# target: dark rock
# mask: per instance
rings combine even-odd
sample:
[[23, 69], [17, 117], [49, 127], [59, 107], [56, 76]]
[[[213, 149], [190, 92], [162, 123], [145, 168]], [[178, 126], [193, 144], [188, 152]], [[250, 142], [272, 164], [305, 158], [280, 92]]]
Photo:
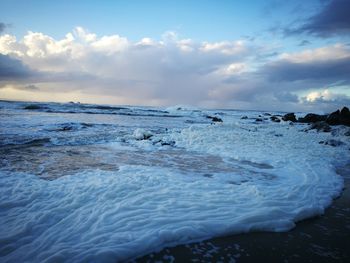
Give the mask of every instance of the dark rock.
[[330, 139], [324, 142], [325, 145], [329, 145], [334, 147], [339, 146], [344, 144], [344, 142], [338, 140]]
[[213, 117], [212, 120], [214, 122], [223, 122], [221, 118], [215, 117]]
[[175, 145], [175, 141], [168, 141], [170, 142], [165, 141], [161, 141], [161, 145], [164, 146], [174, 146]]
[[310, 113], [305, 116], [306, 117], [300, 118], [299, 117], [298, 122], [305, 123], [313, 123], [317, 122], [326, 121], [327, 117], [327, 115], [322, 115]]
[[333, 112], [330, 114], [328, 116], [326, 120], [327, 123], [331, 125], [339, 125], [340, 123], [340, 111], [338, 110], [334, 112]]
[[26, 106], [25, 105], [24, 109], [31, 110], [41, 109], [43, 108], [39, 105], [34, 104], [30, 104]]
[[340, 114], [345, 116], [346, 115], [350, 114], [350, 110], [346, 107], [343, 107], [343, 108], [340, 113]]
[[324, 132], [331, 132], [332, 129], [331, 128], [326, 122], [322, 121], [321, 122], [317, 122], [313, 123], [309, 129], [311, 130], [312, 129], [316, 129], [319, 133], [319, 131]]
[[248, 119], [248, 116], [242, 116], [241, 119]]
[[73, 127], [71, 126], [65, 126], [60, 130], [63, 131], [68, 131], [73, 129]]
[[211, 116], [205, 116], [210, 119], [214, 122], [223, 122], [222, 119], [214, 116], [215, 117]]
[[340, 111], [338, 110], [329, 114], [326, 120], [328, 124], [333, 125], [343, 125], [350, 126], [350, 112], [348, 108], [346, 107], [342, 107], [344, 108]]
[[144, 134], [143, 140], [147, 140], [151, 138], [153, 135], [151, 134]]
[[267, 116], [271, 116], [271, 114], [269, 113], [264, 113], [263, 115]]
[[257, 118], [256, 117], [255, 122], [263, 122], [269, 119], [265, 118]]
[[283, 121], [290, 121], [294, 122], [298, 121], [296, 119], [296, 117], [294, 113], [289, 113], [285, 114], [282, 118]]
[[271, 121], [276, 122], [280, 122], [281, 121], [278, 117], [274, 115], [275, 116], [272, 116], [270, 117]]

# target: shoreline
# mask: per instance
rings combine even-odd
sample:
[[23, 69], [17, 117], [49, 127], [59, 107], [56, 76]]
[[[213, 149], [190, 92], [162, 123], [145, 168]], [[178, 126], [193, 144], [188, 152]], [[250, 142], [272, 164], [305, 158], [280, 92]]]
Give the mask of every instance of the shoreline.
[[263, 260], [270, 262], [347, 262], [350, 258], [350, 252], [348, 248], [350, 241], [350, 162], [348, 164], [337, 169], [337, 173], [341, 175], [344, 179], [344, 187], [343, 191], [339, 197], [333, 200], [331, 206], [326, 209], [323, 215], [303, 220], [296, 223], [296, 227], [289, 231], [285, 232], [253, 232], [214, 238], [208, 240], [172, 247], [167, 247], [158, 252], [151, 253], [135, 259], [131, 262], [155, 262], [157, 261], [168, 262], [260, 262]]

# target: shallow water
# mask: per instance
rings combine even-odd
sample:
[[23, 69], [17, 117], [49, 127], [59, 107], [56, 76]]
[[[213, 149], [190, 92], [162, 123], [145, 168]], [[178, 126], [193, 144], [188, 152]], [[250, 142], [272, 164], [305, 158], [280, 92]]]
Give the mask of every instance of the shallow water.
[[[186, 243], [226, 235], [259, 230], [266, 231], [285, 231], [294, 227], [296, 221], [321, 214], [341, 192], [344, 180], [335, 171], [336, 167], [347, 161], [349, 141], [341, 132], [336, 137], [345, 143], [337, 148], [318, 143], [334, 137], [329, 133], [304, 132], [305, 125], [291, 125], [286, 122], [274, 123], [267, 120], [256, 123], [254, 117], [264, 112], [218, 111], [182, 107], [158, 108], [47, 103], [25, 108], [29, 103], [21, 102], [1, 102], [0, 154], [1, 158], [0, 181], [0, 258], [5, 262], [29, 260], [38, 261], [88, 261], [111, 262], [127, 260], [159, 249], [166, 246]], [[213, 123], [208, 115], [223, 118], [223, 123]], [[244, 115], [251, 117], [244, 120], [239, 119]]]

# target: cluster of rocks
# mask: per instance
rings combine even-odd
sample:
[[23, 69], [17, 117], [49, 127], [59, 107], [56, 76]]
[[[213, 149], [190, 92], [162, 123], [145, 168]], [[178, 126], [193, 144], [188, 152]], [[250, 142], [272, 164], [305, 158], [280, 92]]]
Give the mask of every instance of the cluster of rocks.
[[286, 121], [297, 122], [297, 121], [296, 117], [294, 113], [288, 113], [286, 114], [282, 117], [283, 122], [284, 121]]
[[350, 110], [346, 107], [344, 107], [340, 110], [338, 110], [329, 114], [323, 115], [316, 114], [312, 113], [306, 114], [304, 117], [296, 119], [296, 117], [294, 113], [289, 113], [283, 116], [282, 120], [287, 121], [312, 124], [311, 125], [309, 129], [316, 129], [317, 131], [330, 132], [331, 132], [331, 125], [341, 125], [350, 126]]
[[[311, 124], [310, 129], [315, 129], [318, 131], [329, 132], [332, 130], [331, 127], [333, 125], [341, 125], [350, 126], [350, 110], [346, 107], [344, 107], [340, 110], [338, 110], [329, 114], [322, 115], [311, 113], [306, 114], [305, 116], [297, 119], [296, 115], [293, 113], [288, 113], [284, 115], [272, 115], [268, 113], [263, 114], [264, 116], [260, 115], [254, 120], [257, 122], [261, 122], [269, 119], [274, 122], [288, 121], [292, 123], [306, 123]], [[242, 116], [241, 119], [248, 119], [248, 116]]]
[[[341, 125], [350, 126], [350, 111], [346, 106], [341, 109], [333, 112], [329, 114], [322, 115], [310, 113], [301, 118], [296, 119], [295, 114], [293, 113], [289, 113], [283, 116], [283, 120], [292, 122], [306, 123], [311, 125], [304, 131], [306, 131], [315, 129], [319, 132], [332, 132], [332, 136], [334, 131], [331, 126], [336, 125]], [[318, 142], [321, 144], [332, 146], [334, 147], [339, 146], [344, 144], [344, 142], [338, 140], [332, 139], [327, 140]], [[350, 136], [350, 129], [343, 134], [346, 136]]]
[[[311, 113], [306, 114], [304, 117], [299, 118], [298, 119], [294, 113], [288, 113], [284, 115], [272, 115], [268, 113], [264, 113], [263, 116], [259, 114], [258, 118], [255, 118], [255, 122], [257, 123], [269, 120], [273, 122], [281, 122], [282, 120], [288, 122], [292, 125], [295, 123], [305, 123], [310, 125], [303, 131], [316, 130], [319, 132], [332, 132], [332, 135], [335, 136], [341, 134], [346, 136], [350, 136], [350, 128], [346, 131], [342, 128], [332, 129], [332, 125], [339, 125], [350, 126], [350, 110], [346, 106], [341, 109], [333, 112], [329, 114], [322, 115]], [[338, 146], [344, 144], [343, 142], [332, 139], [326, 141], [322, 141], [319, 143], [332, 146]], [[249, 119], [248, 116], [242, 116], [241, 119]]]
[[274, 122], [281, 122], [280, 118], [278, 116], [274, 115], [270, 117], [270, 120]]

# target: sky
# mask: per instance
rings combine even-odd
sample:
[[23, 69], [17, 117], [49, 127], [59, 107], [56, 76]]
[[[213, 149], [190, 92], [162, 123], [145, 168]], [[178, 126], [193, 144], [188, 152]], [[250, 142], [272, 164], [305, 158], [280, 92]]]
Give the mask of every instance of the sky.
[[189, 105], [206, 108], [221, 108], [296, 111], [313, 111], [328, 112], [344, 106], [350, 106], [350, 15], [350, 0], [297, 0], [291, 1], [279, 0], [221, 1], [209, 0], [195, 1], [125, 0], [107, 1], [77, 0], [73, 1], [15, 0], [0, 0], [0, 99], [62, 102], [77, 101], [89, 103], [160, 106]]

